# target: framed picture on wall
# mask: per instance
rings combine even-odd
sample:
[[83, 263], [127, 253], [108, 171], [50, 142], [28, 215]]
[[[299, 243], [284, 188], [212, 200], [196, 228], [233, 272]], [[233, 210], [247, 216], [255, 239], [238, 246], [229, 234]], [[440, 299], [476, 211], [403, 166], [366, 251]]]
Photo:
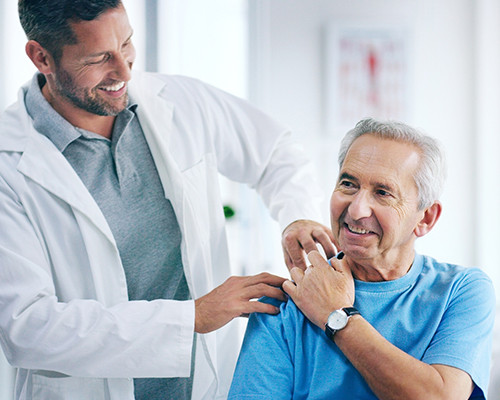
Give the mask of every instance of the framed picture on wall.
[[346, 129], [352, 128], [356, 122], [365, 117], [375, 117], [387, 119], [408, 120], [410, 112], [410, 59], [410, 37], [408, 29], [384, 26], [369, 26], [361, 23], [331, 22], [326, 29], [325, 46], [325, 120], [327, 131], [345, 133]]

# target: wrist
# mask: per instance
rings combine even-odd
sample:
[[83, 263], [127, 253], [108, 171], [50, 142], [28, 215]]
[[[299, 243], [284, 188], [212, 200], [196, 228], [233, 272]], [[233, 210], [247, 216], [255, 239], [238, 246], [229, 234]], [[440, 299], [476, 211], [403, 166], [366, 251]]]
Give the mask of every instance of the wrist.
[[359, 311], [354, 307], [345, 307], [333, 311], [328, 317], [327, 321], [325, 325], [325, 333], [330, 340], [334, 340], [334, 337], [336, 333], [344, 329], [347, 325], [352, 316], [360, 315]]

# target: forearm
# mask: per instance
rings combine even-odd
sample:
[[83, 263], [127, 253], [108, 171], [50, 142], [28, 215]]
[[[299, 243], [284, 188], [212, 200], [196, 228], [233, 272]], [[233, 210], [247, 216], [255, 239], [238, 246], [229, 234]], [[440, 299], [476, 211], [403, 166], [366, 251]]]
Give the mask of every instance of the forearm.
[[381, 335], [361, 316], [352, 316], [345, 328], [334, 335], [335, 343], [359, 372], [379, 399], [426, 399], [468, 399], [473, 388], [472, 382], [464, 372], [446, 366], [446, 373], [456, 375], [451, 381], [441, 374], [439, 369], [414, 358], [390, 343]]
[[162, 300], [151, 302], [139, 301], [122, 303], [110, 308], [105, 308], [95, 300], [74, 300], [68, 303], [56, 303], [54, 297], [40, 299], [19, 313], [9, 306], [0, 313], [0, 324], [3, 334], [3, 346], [10, 363], [15, 367], [55, 371], [74, 376], [120, 378], [156, 376], [167, 377], [189, 377], [193, 339], [194, 301], [184, 301]]

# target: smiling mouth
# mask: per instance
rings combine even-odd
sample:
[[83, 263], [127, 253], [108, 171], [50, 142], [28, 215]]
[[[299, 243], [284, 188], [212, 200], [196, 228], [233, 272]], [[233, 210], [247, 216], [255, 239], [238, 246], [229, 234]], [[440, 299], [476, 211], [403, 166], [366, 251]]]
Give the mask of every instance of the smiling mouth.
[[126, 82], [122, 81], [111, 86], [107, 86], [99, 87], [99, 89], [109, 92], [116, 92], [120, 91], [125, 85], [125, 83]]
[[352, 226], [346, 223], [345, 222], [345, 227], [352, 233], [361, 235], [368, 234], [372, 234], [375, 232], [361, 228]]

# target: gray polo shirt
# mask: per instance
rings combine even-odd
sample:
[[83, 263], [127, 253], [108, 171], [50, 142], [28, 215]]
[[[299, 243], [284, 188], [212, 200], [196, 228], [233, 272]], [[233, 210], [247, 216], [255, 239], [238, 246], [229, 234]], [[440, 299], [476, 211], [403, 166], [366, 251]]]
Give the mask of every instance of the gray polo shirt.
[[[48, 137], [68, 160], [98, 204], [115, 238], [125, 272], [130, 300], [147, 300], [164, 299], [187, 300], [190, 296], [182, 265], [180, 244], [181, 234], [175, 213], [170, 202], [165, 196], [161, 182], [135, 111], [138, 105], [130, 105], [117, 115], [110, 140], [95, 133], [74, 127], [51, 107], [42, 94], [40, 88], [46, 83], [43, 75], [36, 73], [25, 96], [26, 107], [37, 131]], [[190, 399], [193, 373], [190, 378], [134, 379], [136, 400], [177, 399]]]

